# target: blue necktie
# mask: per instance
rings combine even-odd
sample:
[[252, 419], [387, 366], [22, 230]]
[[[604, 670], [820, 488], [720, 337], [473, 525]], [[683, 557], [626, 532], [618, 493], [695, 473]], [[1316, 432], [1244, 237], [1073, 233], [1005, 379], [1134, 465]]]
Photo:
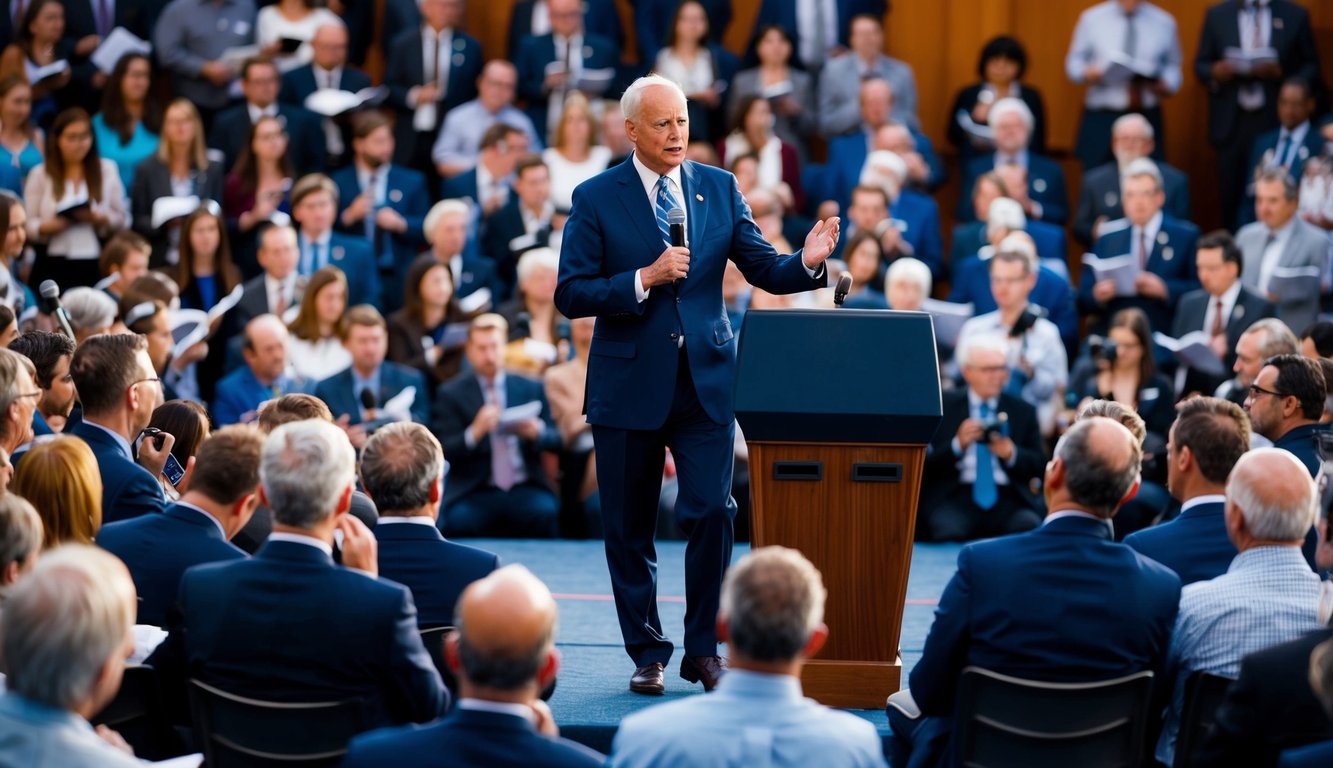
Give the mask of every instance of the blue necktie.
[[1284, 129], [1281, 132], [1281, 137], [1276, 151], [1275, 162], [1275, 166], [1287, 167], [1287, 156], [1289, 152], [1290, 138], [1289, 132]]
[[678, 206], [670, 191], [668, 177], [662, 176], [659, 180], [655, 203], [655, 214], [658, 226], [662, 234], [664, 243], [667, 247], [671, 246], [670, 226], [667, 219], [667, 212]]
[[[975, 504], [983, 510], [988, 510], [994, 507], [998, 499], [998, 494], [992, 459], [993, 455], [987, 443], [982, 439], [975, 442], [976, 475], [973, 486], [972, 496]], [[991, 409], [988, 403], [984, 402], [979, 407], [980, 418], [983, 423], [988, 422], [991, 415]]]
[[324, 266], [324, 262], [322, 250], [322, 246], [318, 243], [312, 243], [311, 249], [312, 253], [312, 272], [321, 268]]

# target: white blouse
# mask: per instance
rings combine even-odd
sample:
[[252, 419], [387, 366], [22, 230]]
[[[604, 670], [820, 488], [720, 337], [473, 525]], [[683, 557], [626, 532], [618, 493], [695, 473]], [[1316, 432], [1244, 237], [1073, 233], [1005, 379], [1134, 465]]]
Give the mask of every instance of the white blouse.
[[289, 340], [289, 364], [296, 374], [313, 383], [321, 381], [349, 367], [352, 362], [351, 356], [336, 336], [326, 338], [313, 342], [292, 336]]
[[601, 145], [591, 147], [588, 159], [577, 163], [567, 159], [554, 148], [548, 148], [542, 151], [542, 157], [549, 169], [550, 181], [550, 199], [555, 208], [567, 211], [571, 208], [573, 191], [580, 184], [606, 169], [612, 157], [610, 149]]
[[308, 63], [313, 59], [313, 52], [310, 43], [317, 28], [323, 25], [340, 23], [340, 19], [331, 11], [326, 8], [314, 8], [302, 19], [298, 21], [291, 20], [282, 15], [277, 5], [269, 5], [260, 9], [256, 18], [256, 43], [262, 48], [285, 38], [298, 39], [304, 41], [293, 54], [280, 54], [273, 59], [281, 72], [286, 72]]
[[[54, 217], [59, 206], [50, 178], [43, 163], [29, 171], [24, 188], [24, 202], [27, 213], [27, 233], [30, 240], [47, 243], [49, 254], [70, 259], [90, 260], [99, 258], [101, 249], [96, 229], [89, 223], [74, 223], [63, 231], [45, 240], [37, 234], [41, 224]], [[113, 161], [101, 157], [102, 188], [101, 201], [90, 203], [93, 209], [108, 216], [108, 230], [117, 230], [125, 227], [128, 221], [126, 196], [118, 169]], [[87, 195], [86, 182], [75, 185], [67, 181], [61, 200], [68, 200]]]

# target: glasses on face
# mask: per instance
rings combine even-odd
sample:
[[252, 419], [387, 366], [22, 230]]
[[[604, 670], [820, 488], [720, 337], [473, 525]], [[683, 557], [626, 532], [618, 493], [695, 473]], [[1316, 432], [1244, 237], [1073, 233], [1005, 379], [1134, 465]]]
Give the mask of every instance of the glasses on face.
[[161, 380], [157, 377], [152, 377], [150, 378], [145, 378], [137, 380], [131, 383], [131, 387], [136, 386], [141, 383], [146, 383], [150, 382], [155, 383], [160, 385]]
[[1004, 365], [996, 365], [992, 366], [967, 366], [973, 370], [983, 374], [999, 374], [1007, 371], [1008, 367]]
[[1252, 384], [1249, 388], [1249, 395], [1251, 399], [1256, 399], [1261, 395], [1268, 395], [1280, 398], [1288, 397], [1292, 395], [1262, 388], [1256, 384]]

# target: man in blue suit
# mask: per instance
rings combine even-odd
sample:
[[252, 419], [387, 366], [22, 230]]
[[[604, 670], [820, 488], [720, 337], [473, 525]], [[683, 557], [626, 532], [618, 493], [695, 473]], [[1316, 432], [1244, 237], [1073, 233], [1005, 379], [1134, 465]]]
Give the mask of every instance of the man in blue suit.
[[[1072, 226], [1075, 240], [1089, 247], [1097, 238], [1101, 224], [1124, 217], [1124, 211], [1121, 202], [1121, 171], [1136, 159], [1152, 156], [1155, 144], [1153, 125], [1142, 114], [1130, 113], [1116, 119], [1112, 126], [1111, 150], [1115, 160], [1090, 169], [1083, 174]], [[1185, 173], [1163, 162], [1155, 160], [1163, 179], [1166, 212], [1175, 219], [1190, 220], [1189, 179]]]
[[1060, 440], [1045, 471], [1044, 490], [1049, 512], [1043, 525], [1031, 532], [969, 544], [960, 551], [957, 570], [942, 594], [921, 658], [910, 675], [910, 690], [890, 697], [887, 713], [894, 740], [890, 757], [893, 765], [936, 765], [951, 735], [957, 682], [964, 667], [973, 665], [1015, 677], [1052, 681], [1082, 681], [1114, 678], [1145, 670], [1162, 671], [1181, 592], [1180, 580], [1165, 567], [1112, 540], [1111, 517], [1137, 486], [1141, 456], [1137, 440], [1121, 424], [1102, 417], [1077, 421]]
[[335, 21], [318, 27], [310, 41], [313, 56], [310, 63], [288, 71], [281, 76], [280, 102], [303, 107], [306, 99], [317, 90], [332, 89], [355, 93], [372, 85], [370, 77], [364, 71], [348, 65], [348, 32], [346, 26]]
[[345, 274], [348, 287], [347, 305], [377, 304], [381, 298], [375, 257], [368, 242], [362, 237], [356, 237], [334, 232], [332, 228], [337, 216], [338, 206], [338, 188], [330, 178], [322, 174], [312, 174], [299, 179], [293, 186], [290, 193], [292, 219], [298, 226], [299, 274], [308, 277], [323, 266], [335, 266]]
[[288, 332], [286, 326], [274, 314], [263, 314], [251, 320], [244, 328], [242, 353], [245, 364], [218, 381], [213, 406], [213, 421], [220, 426], [237, 423], [253, 423], [258, 417], [258, 409], [264, 403], [290, 393], [306, 391], [307, 383], [288, 370]]
[[1129, 254], [1140, 266], [1132, 295], [1119, 295], [1113, 279], [1097, 280], [1093, 269], [1085, 266], [1081, 275], [1078, 299], [1080, 312], [1099, 316], [1089, 331], [1103, 333], [1110, 318], [1121, 309], [1137, 306], [1147, 314], [1152, 329], [1165, 331], [1171, 327], [1176, 304], [1182, 295], [1200, 287], [1196, 271], [1195, 248], [1200, 232], [1191, 222], [1174, 220], [1162, 212], [1165, 200], [1160, 174], [1152, 160], [1141, 158], [1126, 168], [1122, 178], [1123, 202], [1127, 218], [1105, 224], [1092, 252], [1101, 259]]
[[142, 516], [101, 527], [96, 544], [120, 558], [130, 570], [140, 599], [136, 623], [165, 626], [169, 609], [175, 602], [181, 577], [187, 569], [201, 564], [242, 559], [246, 554], [228, 541], [247, 524], [258, 504], [259, 466], [264, 437], [256, 428], [245, 426], [231, 426], [210, 434], [195, 456], [188, 490], [177, 503], [168, 506], [163, 514]]
[[137, 464], [131, 444], [149, 423], [153, 411], [162, 400], [161, 385], [148, 355], [146, 340], [142, 335], [94, 335], [78, 345], [71, 363], [71, 373], [83, 407], [83, 420], [73, 428], [73, 434], [88, 444], [97, 460], [102, 482], [102, 518], [104, 524], [163, 510], [165, 501], [158, 479], [175, 439], [169, 435], [159, 449], [152, 440], [141, 440]]
[[[637, 667], [630, 690], [652, 694], [664, 693], [664, 669], [674, 648], [663, 632], [656, 606], [654, 531], [665, 447], [672, 449], [681, 489], [675, 515], [687, 538], [687, 619], [682, 676], [711, 690], [722, 674], [715, 623], [721, 583], [732, 549], [735, 503], [730, 496], [734, 425], [735, 341], [721, 296], [725, 261], [734, 260], [749, 283], [772, 293], [789, 294], [826, 285], [824, 262], [838, 242], [839, 220], [820, 221], [807, 237], [803, 252], [780, 257], [763, 238], [731, 174], [684, 160], [689, 131], [685, 96], [676, 83], [651, 75], [634, 82], [621, 99], [627, 134], [636, 147], [632, 158], [576, 188], [571, 215], [565, 227], [556, 298], [557, 308], [568, 317], [598, 316], [589, 363], [587, 414], [593, 429], [609, 566], [625, 648]], [[684, 230], [673, 237], [665, 220], [669, 210], [685, 213]]]
[[1180, 516], [1168, 523], [1136, 532], [1124, 539], [1126, 545], [1173, 570], [1185, 584], [1212, 579], [1226, 572], [1237, 552], [1227, 532], [1224, 513], [1226, 479], [1235, 463], [1249, 448], [1249, 422], [1239, 406], [1223, 399], [1202, 396], [1187, 399], [1177, 407], [1178, 415], [1170, 430], [1166, 453], [1168, 490], [1181, 502]]
[[50, 426], [50, 420], [56, 420], [61, 432], [77, 400], [76, 392], [70, 373], [70, 366], [75, 347], [74, 341], [63, 334], [34, 330], [23, 334], [10, 343], [10, 349], [28, 358], [34, 364], [37, 384], [41, 391], [34, 410], [32, 423], [34, 436], [50, 435], [57, 431]]
[[298, 175], [322, 171], [326, 160], [326, 143], [319, 117], [300, 106], [279, 102], [280, 80], [276, 65], [270, 59], [254, 58], [246, 61], [241, 72], [241, 87], [245, 101], [220, 112], [208, 130], [209, 146], [224, 152], [224, 167], [232, 168], [250, 134], [252, 124], [265, 115], [275, 115], [283, 124], [289, 139], [289, 154], [294, 170]]
[[[1255, 140], [1250, 155], [1248, 169], [1252, 172], [1268, 168], [1283, 168], [1292, 179], [1301, 180], [1306, 161], [1313, 157], [1320, 157], [1326, 141], [1311, 118], [1315, 113], [1316, 105], [1311, 85], [1300, 77], [1291, 77], [1284, 81], [1278, 93], [1276, 111], [1280, 126], [1261, 134]], [[1253, 176], [1246, 186], [1246, 194], [1238, 212], [1238, 223], [1243, 225], [1256, 221]]]
[[455, 607], [465, 587], [499, 568], [499, 558], [491, 552], [446, 540], [436, 527], [447, 469], [439, 441], [421, 424], [398, 423], [385, 426], [369, 438], [361, 454], [360, 477], [367, 494], [376, 503], [380, 516], [374, 531], [377, 541], [381, 575], [410, 589], [418, 609], [418, 623], [423, 627], [453, 624]]
[[[956, 272], [965, 259], [976, 256], [985, 245], [993, 245], [996, 238], [988, 231], [989, 213], [995, 199], [1008, 198], [1016, 201], [1026, 185], [1026, 173], [1018, 166], [1005, 166], [981, 175], [974, 183], [971, 192], [975, 220], [953, 225], [952, 243], [948, 262], [950, 269]], [[1040, 261], [1054, 269], [1057, 261], [1064, 266], [1067, 260], [1067, 243], [1064, 228], [1047, 222], [1028, 218], [1020, 203], [1019, 211], [1024, 215], [1022, 228], [1033, 239]], [[1067, 264], [1062, 277], [1067, 280]], [[1011, 192], [1011, 188], [1019, 191], [1017, 195]]]
[[995, 153], [973, 159], [964, 170], [962, 188], [965, 192], [960, 197], [956, 215], [959, 221], [971, 221], [975, 213], [971, 201], [970, 193], [977, 179], [986, 172], [1007, 165], [1016, 165], [1026, 170], [1026, 190], [1011, 189], [1010, 193], [1022, 202], [1028, 217], [1058, 225], [1064, 225], [1069, 213], [1065, 179], [1059, 164], [1049, 158], [1031, 152], [1029, 146], [1034, 125], [1033, 113], [1021, 99], [1008, 97], [995, 102], [989, 113], [989, 123], [994, 133]]
[[548, 0], [551, 33], [526, 38], [514, 56], [519, 76], [518, 95], [527, 101], [527, 113], [539, 134], [545, 136], [548, 129], [553, 127], [562, 109], [564, 94], [571, 90], [582, 90], [580, 86], [586, 84], [591, 88], [585, 95], [595, 99], [605, 90], [604, 86], [594, 88], [586, 77], [591, 70], [613, 70], [619, 62], [617, 47], [611, 40], [584, 30], [582, 4], [577, 0]]
[[430, 204], [425, 178], [420, 172], [392, 164], [394, 139], [388, 120], [378, 111], [368, 111], [354, 117], [352, 135], [353, 162], [331, 176], [337, 188], [340, 209], [337, 220], [337, 231], [350, 235], [363, 237], [372, 244], [381, 288], [380, 305], [385, 313], [396, 311], [403, 303], [403, 285], [407, 270], [424, 245], [423, 222]]
[[516, 165], [528, 154], [529, 146], [526, 134], [518, 128], [504, 123], [496, 123], [484, 132], [478, 150], [478, 162], [472, 169], [443, 181], [441, 185], [442, 198], [464, 200], [472, 207], [472, 215], [469, 224], [469, 237], [480, 238], [483, 234], [486, 221], [509, 201]]
[[[492, 292], [492, 299], [499, 289], [496, 283], [496, 265], [489, 259], [482, 256], [476, 239], [468, 237], [468, 223], [472, 214], [466, 202], [456, 199], [445, 199], [433, 205], [425, 218], [423, 230], [431, 247], [430, 254], [441, 263], [449, 265], [454, 284], [454, 295], [461, 300], [483, 289]], [[485, 304], [483, 308], [489, 308], [491, 304]]]
[[[360, 699], [367, 726], [431, 721], [445, 712], [449, 696], [420, 639], [411, 593], [403, 586], [378, 578], [373, 535], [365, 525], [347, 514], [355, 483], [355, 454], [342, 431], [330, 422], [307, 420], [282, 425], [266, 439], [261, 460], [260, 502], [273, 511], [273, 533], [253, 558], [196, 567], [185, 573], [168, 624], [169, 636], [150, 658], [169, 697], [175, 701], [192, 678], [238, 695], [281, 702]], [[341, 567], [331, 559], [335, 531], [341, 531]]]
[[[387, 325], [382, 315], [370, 305], [359, 305], [351, 308], [345, 315], [344, 346], [351, 355], [352, 363], [348, 368], [317, 384], [313, 393], [326, 403], [335, 419], [349, 428], [349, 436], [358, 450], [364, 443], [367, 435], [380, 425], [409, 416], [411, 421], [424, 424], [429, 418], [428, 394], [423, 373], [409, 367], [386, 361], [388, 345]], [[384, 405], [410, 387], [415, 391], [411, 404], [402, 412], [389, 413], [383, 410]]]
[[602, 765], [605, 758], [584, 746], [558, 737], [550, 711], [539, 698], [539, 692], [555, 681], [560, 659], [554, 647], [558, 608], [547, 587], [520, 565], [506, 567], [467, 587], [456, 610], [458, 632], [450, 637], [445, 648], [447, 662], [459, 680], [461, 698], [456, 709], [447, 718], [426, 726], [388, 729], [354, 738], [342, 764], [343, 768], [375, 768], [392, 765], [411, 765], [423, 768], [442, 768], [456, 765], [509, 767], [590, 768]]

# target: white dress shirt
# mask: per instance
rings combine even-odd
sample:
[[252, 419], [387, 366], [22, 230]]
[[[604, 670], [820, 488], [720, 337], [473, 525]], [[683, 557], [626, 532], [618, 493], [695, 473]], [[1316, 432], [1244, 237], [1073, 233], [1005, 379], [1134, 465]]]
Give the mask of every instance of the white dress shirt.
[[[1073, 83], [1082, 83], [1085, 68], [1095, 66], [1104, 71], [1111, 62], [1128, 57], [1129, 24], [1133, 24], [1133, 46], [1132, 69], [1158, 78], [1170, 93], [1175, 93], [1182, 84], [1182, 53], [1174, 17], [1166, 11], [1149, 3], [1140, 4], [1132, 16], [1127, 15], [1118, 0], [1106, 0], [1083, 12], [1077, 23], [1066, 60], [1066, 74]], [[1131, 84], [1099, 82], [1089, 86], [1085, 94], [1085, 106], [1090, 109], [1123, 111], [1131, 105]], [[1160, 104], [1158, 94], [1141, 88], [1141, 98], [1144, 107], [1154, 107]]]
[[1207, 308], [1205, 314], [1202, 330], [1207, 333], [1212, 333], [1218, 314], [1217, 303], [1221, 301], [1221, 313], [1223, 333], [1224, 333], [1238, 298], [1242, 283], [1238, 278], [1230, 287], [1219, 296], [1209, 295]]

